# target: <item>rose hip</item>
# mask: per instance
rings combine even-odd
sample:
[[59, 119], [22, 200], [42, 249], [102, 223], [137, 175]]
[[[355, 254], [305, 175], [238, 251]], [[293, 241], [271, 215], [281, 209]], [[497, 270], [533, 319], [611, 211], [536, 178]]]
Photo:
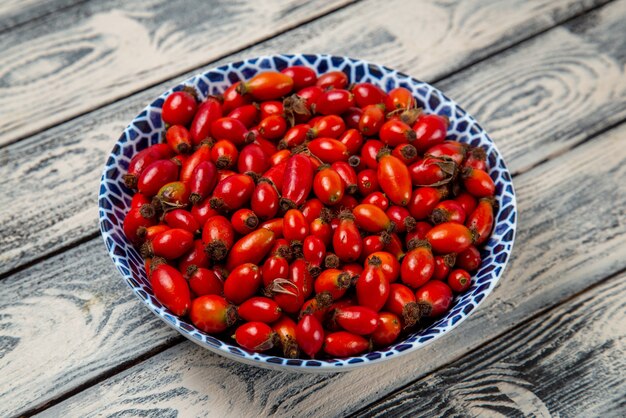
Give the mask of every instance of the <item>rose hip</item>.
[[221, 215], [211, 217], [207, 220], [203, 228], [202, 236], [202, 240], [206, 248], [207, 253], [212, 260], [219, 261], [223, 260], [234, 244], [235, 234], [233, 227], [229, 220]]
[[176, 315], [181, 316], [187, 313], [191, 305], [191, 299], [189, 289], [187, 283], [179, 271], [172, 267], [166, 264], [161, 264], [151, 273], [150, 281], [155, 297], [166, 307]]
[[206, 268], [198, 267], [194, 265], [187, 269], [186, 275], [190, 288], [197, 296], [210, 295], [210, 294], [219, 295], [223, 294], [223, 285], [222, 281], [214, 271]]
[[270, 324], [278, 320], [281, 316], [281, 310], [274, 300], [264, 297], [252, 297], [241, 304], [238, 308], [238, 313], [239, 317], [246, 321], [259, 321], [268, 324]]
[[261, 352], [269, 350], [275, 346], [278, 342], [278, 338], [276, 334], [269, 325], [262, 322], [255, 321], [246, 323], [238, 327], [234, 335], [235, 341], [241, 346], [246, 349], [253, 351]]
[[396, 341], [401, 332], [402, 327], [398, 316], [392, 313], [386, 312], [379, 312], [379, 320], [377, 328], [371, 336], [373, 342], [376, 346], [381, 347], [387, 346]]
[[327, 335], [324, 341], [323, 348], [324, 352], [330, 356], [341, 357], [353, 356], [363, 352], [369, 349], [370, 345], [368, 340], [361, 336], [344, 331], [339, 331]]
[[197, 104], [193, 93], [193, 88], [189, 87], [181, 91], [174, 92], [169, 95], [163, 103], [161, 116], [162, 116], [163, 121], [171, 125], [187, 125], [191, 120], [196, 112]]
[[205, 295], [194, 299], [191, 308], [190, 316], [194, 325], [202, 331], [210, 334], [223, 332], [237, 321], [236, 309], [233, 305], [229, 304], [226, 299], [218, 295]]
[[448, 284], [453, 291], [457, 293], [462, 293], [469, 289], [471, 285], [471, 275], [466, 271], [462, 269], [456, 269], [451, 271], [449, 275], [447, 280]]
[[311, 190], [313, 183], [313, 168], [310, 159], [306, 156], [302, 154], [295, 154], [287, 162], [284, 174], [282, 189], [281, 207], [285, 210], [299, 206], [303, 204]]

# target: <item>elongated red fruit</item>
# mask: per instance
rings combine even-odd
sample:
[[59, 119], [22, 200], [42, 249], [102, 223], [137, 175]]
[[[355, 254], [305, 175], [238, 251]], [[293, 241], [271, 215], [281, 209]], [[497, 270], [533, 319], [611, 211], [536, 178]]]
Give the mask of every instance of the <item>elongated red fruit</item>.
[[250, 172], [260, 176], [269, 168], [269, 159], [265, 154], [260, 145], [252, 143], [247, 145], [241, 150], [237, 163], [237, 168], [240, 173], [246, 173]]
[[196, 167], [189, 182], [190, 190], [191, 193], [189, 199], [190, 202], [195, 205], [202, 201], [209, 195], [216, 185], [218, 178], [217, 167], [210, 161], [201, 161]]
[[278, 192], [272, 183], [264, 179], [261, 179], [256, 186], [251, 198], [251, 202], [250, 204], [252, 209], [258, 217], [265, 220], [270, 219], [278, 213], [279, 207], [279, 196]]
[[262, 101], [277, 99], [290, 93], [293, 87], [294, 82], [292, 78], [285, 74], [272, 71], [267, 71], [256, 75], [248, 81], [241, 84], [238, 88], [238, 92], [244, 95], [249, 93], [254, 99]]
[[150, 280], [155, 297], [165, 306], [169, 309], [176, 315], [181, 316], [186, 314], [191, 305], [191, 299], [188, 285], [180, 272], [174, 268], [166, 264], [161, 264], [152, 272]]
[[296, 336], [297, 342], [303, 352], [313, 358], [321, 349], [324, 342], [324, 331], [322, 326], [318, 319], [313, 315], [305, 315], [298, 323], [296, 329]]
[[291, 66], [282, 70], [281, 73], [285, 74], [293, 79], [293, 86], [296, 91], [309, 86], [315, 85], [317, 80], [317, 76], [314, 70], [308, 67], [304, 66]]
[[179, 228], [184, 229], [194, 234], [199, 231], [200, 225], [190, 212], [183, 209], [175, 209], [167, 212], [163, 217], [163, 219], [168, 226], [172, 228]]
[[372, 257], [357, 280], [356, 287], [357, 300], [359, 305], [371, 308], [375, 311], [379, 311], [384, 305], [389, 295], [390, 289], [390, 285], [383, 272], [380, 258], [376, 257]]
[[279, 320], [273, 323], [272, 328], [277, 334], [283, 354], [287, 358], [297, 358], [299, 353], [299, 348], [296, 339], [296, 324], [292, 319], [287, 316], [283, 315]]
[[344, 331], [339, 331], [327, 335], [324, 342], [323, 349], [326, 354], [336, 357], [343, 357], [354, 356], [363, 352], [369, 349], [370, 345], [368, 340], [361, 336]]
[[397, 158], [384, 151], [379, 154], [378, 160], [377, 177], [381, 187], [391, 202], [400, 206], [406, 206], [410, 201], [412, 190], [412, 186], [410, 174], [408, 168]]
[[227, 117], [222, 117], [212, 122], [211, 128], [212, 136], [217, 139], [221, 140], [226, 139], [230, 141], [237, 146], [241, 146], [254, 140], [254, 135], [248, 135], [249, 131], [242, 122], [236, 119]]
[[202, 143], [199, 147], [184, 163], [181, 169], [180, 174], [180, 181], [185, 182], [189, 182], [191, 179], [197, 167], [201, 162], [206, 161], [211, 161], [211, 147], [207, 144]]
[[191, 141], [190, 136], [188, 130], [184, 126], [178, 125], [173, 125], [167, 130], [166, 135], [166, 140], [175, 153], [181, 153], [185, 154], [191, 151]]
[[308, 143], [307, 147], [312, 154], [324, 163], [331, 164], [337, 161], [347, 161], [350, 155], [345, 144], [336, 139], [325, 137], [321, 138], [318, 138]]
[[276, 237], [273, 231], [261, 227], [238, 240], [233, 246], [228, 255], [226, 266], [227, 270], [231, 270], [235, 267], [245, 263], [258, 264], [265, 257], [272, 247]]
[[314, 171], [310, 159], [306, 155], [300, 154], [295, 154], [287, 162], [284, 173], [282, 189], [282, 197], [280, 203], [284, 211], [302, 205], [310, 193], [313, 183], [313, 177]]
[[341, 261], [346, 262], [352, 262], [358, 259], [363, 249], [363, 242], [359, 231], [354, 221], [354, 217], [350, 212], [340, 214], [339, 226], [334, 232], [332, 241], [334, 251]]
[[313, 187], [314, 192], [318, 199], [322, 201], [324, 204], [331, 205], [336, 203], [341, 200], [344, 194], [344, 184], [339, 174], [329, 166], [321, 166], [314, 178]]
[[208, 99], [199, 106], [191, 124], [190, 131], [191, 140], [194, 146], [200, 144], [200, 142], [211, 137], [211, 126], [214, 121], [222, 117], [222, 107], [218, 100], [210, 96]]
[[193, 247], [193, 234], [186, 230], [178, 228], [173, 228], [160, 233], [151, 241], [145, 242], [141, 249], [142, 254], [145, 257], [159, 256], [171, 260], [175, 259], [183, 255]]
[[214, 190], [211, 200], [211, 206], [216, 209], [228, 211], [233, 211], [242, 207], [248, 203], [251, 197], [255, 187], [254, 180], [246, 174], [235, 174], [224, 179], [218, 183]]
[[468, 217], [466, 221], [466, 226], [469, 228], [474, 230], [478, 235], [475, 244], [479, 245], [487, 241], [493, 228], [494, 222], [494, 213], [493, 200], [489, 198], [484, 198], [479, 200], [478, 204], [474, 210]]
[[224, 283], [224, 297], [235, 304], [241, 304], [253, 296], [257, 291], [261, 285], [262, 281], [260, 270], [257, 265], [250, 263], [243, 263], [233, 268]]
[[224, 331], [236, 322], [237, 318], [236, 309], [233, 305], [229, 304], [226, 299], [218, 295], [206, 295], [195, 298], [192, 304], [190, 316], [193, 323], [197, 327], [202, 331], [210, 334], [219, 333]]
[[228, 219], [220, 215], [208, 218], [204, 226], [202, 236], [202, 241], [206, 247], [206, 251], [211, 259], [218, 262], [226, 258], [227, 254], [234, 244], [235, 234], [232, 225]]
[[213, 294], [220, 295], [223, 293], [223, 282], [215, 272], [216, 271], [205, 268], [199, 267], [195, 266], [190, 266], [186, 273], [186, 277], [190, 287], [194, 294], [198, 296]]
[[377, 312], [369, 308], [360, 306], [347, 306], [342, 308], [336, 309], [334, 317], [335, 321], [344, 329], [349, 332], [359, 335], [368, 335], [374, 332], [378, 325], [378, 316]]
[[415, 243], [411, 242], [411, 248], [402, 260], [401, 269], [401, 279], [403, 283], [412, 288], [415, 289], [422, 285], [432, 278], [435, 268], [435, 262], [434, 257], [427, 242], [417, 241]]
[[446, 222], [434, 226], [427, 234], [427, 239], [434, 251], [440, 254], [459, 253], [465, 250], [475, 243], [477, 237], [477, 233], [469, 229], [464, 225], [452, 222]]
[[143, 194], [150, 197], [156, 195], [160, 188], [166, 184], [177, 180], [179, 168], [177, 164], [169, 160], [158, 160], [146, 167], [141, 174], [138, 180], [137, 185], [138, 190]]
[[352, 209], [352, 214], [354, 215], [355, 221], [358, 227], [367, 232], [376, 233], [384, 231], [391, 231], [394, 229], [394, 225], [384, 211], [377, 206], [370, 204], [361, 204]]
[[234, 335], [236, 342], [242, 347], [251, 351], [260, 352], [266, 351], [274, 347], [278, 342], [278, 337], [271, 327], [263, 322], [256, 321], [246, 323], [238, 327]]

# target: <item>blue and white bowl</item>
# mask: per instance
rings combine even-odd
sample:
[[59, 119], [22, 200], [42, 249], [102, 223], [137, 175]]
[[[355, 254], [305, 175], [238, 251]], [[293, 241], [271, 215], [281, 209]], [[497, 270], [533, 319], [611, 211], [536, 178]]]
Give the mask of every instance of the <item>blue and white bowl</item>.
[[[257, 366], [288, 370], [323, 372], [343, 371], [385, 361], [419, 349], [454, 329], [474, 312], [496, 285], [504, 271], [513, 246], [517, 215], [515, 197], [511, 176], [495, 144], [474, 118], [433, 86], [386, 67], [361, 60], [327, 55], [294, 54], [257, 57], [215, 68], [193, 77], [165, 92], [147, 107], [128, 125], [115, 145], [105, 165], [99, 192], [99, 217], [101, 233], [113, 261], [129, 287], [147, 307], [170, 326], [192, 341], [216, 353], [232, 359]], [[142, 258], [123, 233], [123, 220], [131, 201], [132, 194], [124, 185], [122, 177], [126, 172], [132, 155], [148, 146], [162, 141], [163, 131], [161, 108], [165, 98], [174, 91], [180, 90], [185, 86], [193, 86], [203, 98], [213, 94], [219, 94], [236, 81], [249, 79], [259, 72], [282, 69], [294, 65], [307, 65], [321, 74], [333, 70], [345, 71], [351, 82], [372, 82], [387, 91], [400, 86], [410, 90], [426, 113], [445, 115], [450, 119], [448, 138], [482, 147], [486, 151], [490, 177], [495, 181], [498, 206], [493, 234], [481, 252], [483, 259], [480, 269], [474, 276], [471, 288], [465, 293], [455, 298], [452, 309], [443, 317], [387, 348], [354, 357], [322, 360], [290, 359], [248, 351], [220, 340], [199, 330], [189, 321], [176, 317], [155, 298], [145, 272]]]

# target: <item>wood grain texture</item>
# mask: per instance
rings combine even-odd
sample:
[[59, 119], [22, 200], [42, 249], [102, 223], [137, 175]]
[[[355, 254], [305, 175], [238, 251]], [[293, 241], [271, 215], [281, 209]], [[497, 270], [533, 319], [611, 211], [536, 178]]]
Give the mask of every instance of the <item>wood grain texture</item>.
[[[8, 34], [0, 44], [0, 49], [7, 50], [0, 58], [0, 102], [0, 112], [7, 120], [0, 129], [0, 145], [36, 132], [125, 96], [256, 42], [348, 2], [344, 0], [312, 4], [295, 0], [276, 2], [215, 1], [209, 8], [202, 1], [174, 2], [159, 0], [129, 3], [118, 0], [87, 4], [52, 17], [45, 23], [50, 30], [43, 34], [40, 26], [26, 26]], [[311, 34], [306, 29], [288, 37], [304, 36], [271, 51], [311, 51], [318, 38], [325, 39], [323, 52], [334, 52], [380, 58], [382, 63], [395, 64], [396, 59], [410, 55], [410, 62], [419, 64], [419, 74], [426, 77], [442, 68], [465, 64], [599, 4], [607, 0], [510, 1], [482, 2], [478, 0], [445, 2], [430, 0], [418, 3], [396, 0], [381, 7], [379, 2], [371, 0], [363, 5], [354, 5], [321, 24]], [[46, 101], [37, 101], [36, 97], [47, 97]]]
[[[239, 364], [212, 354], [190, 342], [179, 344], [47, 410], [45, 416], [64, 416], [78, 410], [81, 416], [140, 414], [161, 415], [263, 416], [273, 414], [295, 416], [337, 416], [352, 412], [456, 359], [544, 309], [548, 308], [626, 267], [626, 198], [626, 152], [622, 144], [626, 129], [625, 125], [516, 178], [520, 217], [518, 236], [511, 264], [498, 287], [479, 310], [457, 330], [419, 351], [385, 363], [345, 374], [313, 375], [269, 371]], [[591, 203], [601, 201], [608, 195], [612, 196], [611, 205], [595, 205], [593, 210], [589, 210]]]
[[361, 411], [357, 416], [372, 417], [409, 416], [518, 416], [621, 417], [625, 411], [626, 379], [626, 275], [622, 274], [520, 327], [446, 367], [422, 379], [371, 408]]
[[3, 0], [0, 4], [0, 32], [8, 30], [13, 27], [41, 17], [68, 7], [83, 3], [89, 0]]
[[0, 38], [0, 81], [0, 111], [3, 121], [0, 131], [0, 144], [19, 138], [83, 113], [233, 52], [251, 45], [350, 2], [349, 0], [316, 1], [288, 0], [274, 1], [214, 0], [209, 4], [201, 0], [178, 1], [154, 0], [131, 2], [120, 0], [108, 0], [88, 3], [47, 16], [43, 21], [21, 26]]
[[[589, 26], [587, 34], [575, 34], [564, 28], [554, 29], [534, 41], [520, 45], [509, 52], [480, 64], [478, 70], [469, 69], [448, 80], [443, 80], [440, 85], [448, 95], [458, 99], [490, 132], [513, 170], [531, 165], [568, 148], [612, 122], [626, 116], [625, 87], [620, 81], [624, 78], [625, 49], [606, 49], [626, 35], [626, 27], [614, 27], [619, 18], [626, 16], [626, 2], [621, 1], [604, 9]], [[0, 220], [10, 233], [0, 236], [0, 274], [96, 232], [96, 193], [103, 164], [115, 138], [143, 105], [175, 82], [171, 81], [5, 148], [0, 155], [0, 173], [11, 193], [0, 196]], [[221, 62], [261, 53], [293, 49], [302, 41], [302, 30], [318, 41], [315, 51], [331, 50], [337, 42], [334, 38], [317, 36], [324, 26], [335, 27], [331, 15], [285, 36], [225, 59]], [[384, 50], [404, 53], [403, 59], [381, 52], [381, 61], [402, 69], [409, 68], [414, 56], [405, 41], [388, 44]], [[355, 36], [361, 32], [380, 33], [381, 26], [366, 26], [367, 19], [360, 19], [353, 24], [343, 26]], [[449, 48], [436, 38], [425, 38], [421, 42], [429, 42], [434, 50]], [[454, 65], [442, 61], [433, 77], [444, 74]], [[506, 75], [514, 72], [527, 82], [513, 83]], [[475, 52], [485, 46], [483, 42], [466, 47]], [[367, 44], [361, 44], [358, 55], [367, 53]], [[387, 24], [390, 31], [396, 29], [390, 15]], [[603, 35], [587, 39], [589, 32]], [[406, 70], [413, 74], [419, 74], [419, 68]], [[556, 132], [559, 136], [558, 146], [553, 144]], [[563, 59], [555, 65], [555, 55]], [[519, 15], [508, 13], [503, 18]], [[491, 82], [488, 74], [496, 74]]]
[[110, 260], [101, 240], [97, 239], [48, 260], [0, 282], [0, 392], [0, 416], [4, 417], [38, 407], [52, 399], [87, 382], [107, 370], [116, 368], [159, 346], [170, 344], [180, 338], [176, 332], [163, 325], [159, 319], [141, 306], [122, 280]]

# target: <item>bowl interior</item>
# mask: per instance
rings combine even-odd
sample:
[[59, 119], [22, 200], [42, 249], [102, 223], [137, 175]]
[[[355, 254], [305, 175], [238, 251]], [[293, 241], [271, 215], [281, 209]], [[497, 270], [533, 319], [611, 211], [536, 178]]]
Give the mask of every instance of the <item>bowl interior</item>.
[[[127, 127], [115, 145], [107, 161], [102, 177], [99, 195], [99, 216], [101, 233], [114, 263], [132, 290], [153, 312], [186, 337], [215, 352], [237, 360], [265, 367], [302, 370], [339, 371], [374, 363], [412, 351], [438, 338], [458, 325], [475, 309], [494, 288], [506, 265], [513, 246], [516, 222], [515, 196], [510, 174], [494, 143], [473, 117], [431, 85], [412, 78], [395, 70], [360, 60], [337, 56], [296, 54], [259, 57], [222, 66], [197, 75], [163, 94], [141, 112]], [[161, 108], [165, 98], [174, 91], [180, 90], [186, 85], [195, 87], [203, 99], [210, 95], [220, 94], [234, 82], [250, 78], [260, 71], [279, 70], [291, 65], [305, 65], [315, 69], [320, 74], [333, 70], [345, 71], [351, 82], [372, 82], [387, 91], [400, 86], [410, 90], [426, 113], [445, 115], [451, 120], [447, 138], [482, 147], [486, 151], [490, 177], [495, 181], [498, 206], [493, 234], [481, 252], [483, 259], [480, 269], [474, 276], [471, 288], [464, 294], [456, 297], [452, 309], [444, 316], [408, 336], [408, 338], [385, 349], [350, 358], [315, 360], [290, 359], [250, 352], [224, 342], [197, 329], [187, 320], [176, 317], [154, 297], [143, 267], [143, 261], [137, 250], [125, 238], [122, 227], [124, 216], [130, 204], [132, 192], [124, 187], [122, 178], [133, 155], [145, 147], [162, 141], [163, 123], [161, 119]]]

